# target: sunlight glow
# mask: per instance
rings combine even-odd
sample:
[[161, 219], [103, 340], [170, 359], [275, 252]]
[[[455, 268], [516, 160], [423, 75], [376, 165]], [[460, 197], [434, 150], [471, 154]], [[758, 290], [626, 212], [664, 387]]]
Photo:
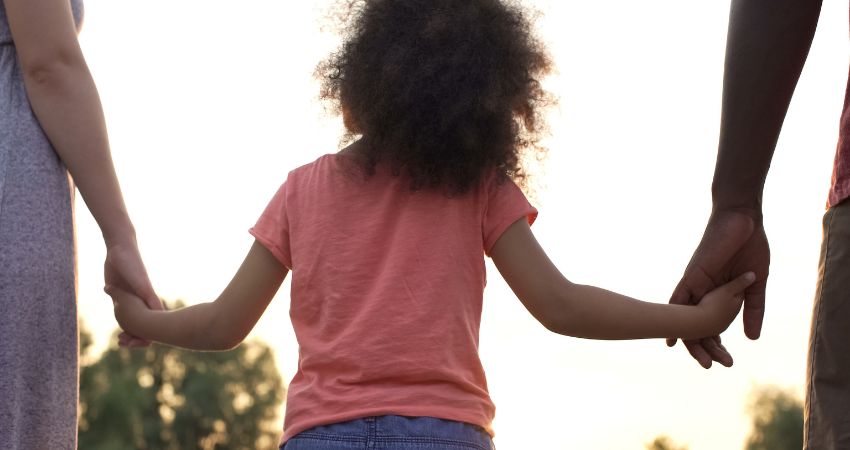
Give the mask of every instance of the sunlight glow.
[[[329, 0], [307, 2], [203, 0], [127, 2], [87, 0], [87, 16], [81, 40], [104, 104], [115, 161], [151, 279], [160, 296], [192, 304], [213, 299], [229, 281], [253, 241], [247, 232], [290, 170], [338, 147], [340, 120], [323, 114], [312, 75], [315, 64], [337, 45], [337, 38], [320, 27]], [[533, 230], [558, 267], [573, 281], [597, 285], [650, 301], [666, 302], [700, 237], [710, 208], [709, 190], [716, 148], [728, 1], [705, 2], [609, 0], [586, 2], [542, 0], [526, 2], [541, 10], [539, 28], [560, 69], [546, 84], [560, 99], [550, 118], [552, 133], [537, 198], [541, 214]], [[801, 391], [820, 236], [820, 220], [827, 191], [848, 64], [846, 6], [825, 2], [821, 25], [785, 126], [765, 193], [765, 222], [774, 252], [764, 332], [759, 342], [747, 341], [737, 321], [723, 339], [737, 361], [732, 369], [701, 370], [680, 346], [668, 350], [662, 341], [600, 342], [563, 338], [549, 333], [526, 312], [489, 263], [480, 351], [497, 407], [496, 442], [500, 449], [636, 449], [663, 433], [695, 450], [740, 449], [750, 426], [744, 403], [752, 386], [771, 383]], [[80, 317], [94, 333], [96, 350], [103, 350], [115, 325], [109, 300], [102, 291], [103, 246], [98, 229], [84, 207], [77, 209]], [[296, 370], [297, 345], [289, 323], [287, 281], [252, 334], [273, 346], [284, 379], [290, 379]], [[150, 384], [149, 374], [139, 373], [139, 382]], [[174, 418], [166, 407], [163, 419]]]

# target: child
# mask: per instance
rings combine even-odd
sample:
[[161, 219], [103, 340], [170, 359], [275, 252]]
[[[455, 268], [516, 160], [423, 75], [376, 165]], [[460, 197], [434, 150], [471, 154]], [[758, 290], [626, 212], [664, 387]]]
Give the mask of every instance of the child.
[[754, 279], [750, 273], [707, 294], [697, 306], [646, 303], [592, 286], [574, 285], [559, 273], [529, 229], [537, 214], [516, 184], [526, 185], [520, 155], [536, 146], [541, 131], [537, 108], [547, 100], [537, 80], [551, 68], [549, 60], [521, 10], [496, 0], [366, 0], [350, 5], [355, 16], [342, 49], [318, 68], [325, 76], [322, 97], [337, 101], [353, 143], [344, 149], [292, 171], [250, 233], [257, 239], [231, 282], [217, 300], [174, 311], [149, 311], [138, 298], [108, 286], [120, 327], [134, 336], [194, 350], [226, 350], [238, 345], [252, 329], [290, 270], [293, 274], [290, 315], [300, 348], [298, 370], [289, 386], [281, 448], [288, 450], [375, 448], [408, 449], [490, 449], [494, 411], [477, 351], [485, 272], [484, 254], [488, 255], [525, 307], [549, 330], [565, 335], [597, 339], [676, 338], [694, 339], [720, 334], [741, 309], [741, 293]]

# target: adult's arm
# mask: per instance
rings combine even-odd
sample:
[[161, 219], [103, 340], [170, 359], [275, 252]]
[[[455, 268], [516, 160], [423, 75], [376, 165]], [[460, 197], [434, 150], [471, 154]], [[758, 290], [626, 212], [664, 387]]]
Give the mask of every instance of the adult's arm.
[[98, 93], [79, 44], [69, 0], [3, 0], [13, 38], [20, 62], [27, 94], [34, 113], [51, 143], [71, 174], [83, 198], [101, 230], [107, 249], [105, 272], [108, 283], [125, 287], [141, 296], [150, 307], [159, 309], [161, 305], [152, 288], [138, 252], [134, 228], [127, 212], [112, 162], [103, 112]]
[[[703, 237], [671, 298], [671, 303], [697, 303], [704, 293], [746, 271], [756, 271], [758, 282], [747, 289], [744, 307], [744, 329], [747, 336], [754, 340], [760, 336], [765, 304], [765, 292], [769, 263], [769, 248], [762, 222], [762, 193], [769, 167], [787, 110], [813, 39], [821, 7], [822, 0], [733, 0], [731, 6], [725, 63], [719, 148], [712, 188], [713, 209]], [[693, 357], [704, 367], [709, 368], [713, 359], [730, 366], [732, 359], [717, 337], [685, 343]]]

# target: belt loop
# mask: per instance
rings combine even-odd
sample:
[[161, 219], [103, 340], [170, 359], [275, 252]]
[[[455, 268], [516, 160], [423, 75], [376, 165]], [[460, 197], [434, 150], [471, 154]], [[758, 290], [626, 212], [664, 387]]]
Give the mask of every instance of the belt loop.
[[366, 417], [365, 420], [367, 424], [366, 447], [367, 450], [373, 449], [376, 447], [377, 427], [377, 417]]

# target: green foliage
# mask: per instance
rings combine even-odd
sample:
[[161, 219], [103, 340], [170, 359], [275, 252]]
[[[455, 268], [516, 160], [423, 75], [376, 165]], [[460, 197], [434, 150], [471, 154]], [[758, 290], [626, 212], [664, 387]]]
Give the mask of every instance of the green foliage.
[[673, 441], [670, 437], [662, 435], [655, 438], [653, 442], [645, 446], [646, 450], [687, 450], [687, 446], [680, 446]]
[[748, 409], [753, 419], [753, 429], [747, 441], [746, 450], [798, 450], [802, 448], [803, 436], [803, 408], [800, 400], [793, 394], [775, 387], [762, 387], [753, 391]]
[[79, 344], [80, 356], [84, 358], [86, 357], [90, 348], [93, 344], [93, 338], [90, 332], [86, 328], [84, 324], [81, 319], [79, 326], [80, 340]]
[[143, 349], [119, 348], [115, 343], [95, 362], [82, 368], [80, 378], [80, 416], [79, 448], [89, 450], [137, 449], [142, 450], [225, 450], [275, 448], [279, 434], [278, 411], [285, 393], [270, 347], [258, 342], [247, 342], [229, 352], [195, 352], [155, 344]]

